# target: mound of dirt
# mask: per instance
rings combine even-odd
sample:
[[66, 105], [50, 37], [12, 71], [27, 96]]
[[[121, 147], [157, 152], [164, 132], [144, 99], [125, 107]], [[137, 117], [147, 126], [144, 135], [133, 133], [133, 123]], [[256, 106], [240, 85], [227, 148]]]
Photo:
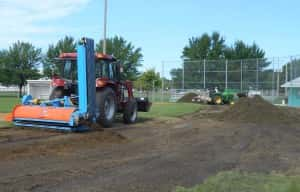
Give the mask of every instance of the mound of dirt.
[[194, 98], [198, 95], [194, 93], [188, 93], [186, 94], [176, 102], [187, 103], [191, 103], [193, 98]]
[[291, 123], [300, 122], [299, 117], [295, 114], [290, 113], [287, 109], [277, 107], [266, 101], [259, 96], [256, 96], [252, 98], [241, 98], [237, 101], [235, 105], [231, 106], [231, 107], [220, 114], [220, 118], [224, 120], [237, 121], [249, 122], [260, 123]]

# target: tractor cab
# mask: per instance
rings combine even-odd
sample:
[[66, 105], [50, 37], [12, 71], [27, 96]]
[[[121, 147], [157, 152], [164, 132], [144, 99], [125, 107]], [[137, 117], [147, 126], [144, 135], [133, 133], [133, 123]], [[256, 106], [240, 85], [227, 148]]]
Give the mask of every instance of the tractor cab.
[[[137, 105], [137, 109], [140, 111], [147, 111], [150, 109], [151, 105], [147, 98], [135, 98], [133, 94], [133, 85], [131, 81], [127, 80], [123, 80], [123, 68], [121, 64], [113, 56], [97, 53], [95, 55], [95, 67], [93, 72], [95, 73], [95, 77], [96, 93], [97, 103], [101, 103], [101, 98], [105, 98], [108, 90], [113, 96], [116, 99], [107, 103], [111, 103], [116, 102], [116, 111], [124, 111], [129, 101], [135, 101]], [[79, 103], [77, 98], [78, 94], [78, 79], [77, 75], [78, 71], [77, 60], [77, 53], [61, 53], [58, 59], [62, 61], [62, 65], [58, 67], [61, 72], [61, 76], [54, 76], [52, 80], [52, 91], [50, 95], [50, 100], [58, 98], [63, 98], [66, 96], [72, 98], [72, 103], [76, 105]], [[101, 111], [105, 111], [104, 109]]]
[[[61, 53], [56, 60], [61, 62], [57, 66], [59, 74], [54, 74], [52, 78], [52, 91], [49, 99], [60, 98], [66, 96], [77, 95], [77, 53]], [[103, 87], [109, 84], [113, 84], [117, 81], [120, 81], [121, 79], [122, 66], [120, 64], [113, 56], [96, 53], [95, 56], [95, 67], [96, 83], [96, 87], [99, 88]]]

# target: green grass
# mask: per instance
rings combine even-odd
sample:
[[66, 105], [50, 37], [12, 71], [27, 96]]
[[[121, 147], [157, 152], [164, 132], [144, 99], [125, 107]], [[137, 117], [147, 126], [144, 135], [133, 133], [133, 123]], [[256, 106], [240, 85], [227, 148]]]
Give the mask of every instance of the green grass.
[[18, 97], [18, 92], [0, 92], [0, 97]]
[[20, 102], [20, 99], [16, 97], [1, 97], [0, 95], [0, 113], [6, 113], [11, 112], [14, 106]]
[[[144, 113], [139, 113], [139, 117], [144, 118], [148, 118], [167, 117], [178, 117], [187, 114], [192, 113], [200, 109], [201, 105], [197, 104], [187, 103], [153, 103], [150, 112]], [[0, 97], [0, 113], [7, 113], [11, 112], [14, 106], [20, 102], [20, 98], [10, 97]]]
[[8, 122], [6, 122], [0, 121], [0, 128], [7, 127], [11, 127], [12, 125], [12, 123]]
[[165, 117], [176, 117], [191, 113], [192, 113], [200, 109], [201, 105], [197, 104], [189, 103], [153, 103], [152, 107], [150, 111], [146, 113], [139, 113], [139, 116], [142, 117], [148, 118]]
[[300, 192], [300, 176], [287, 176], [276, 174], [268, 174], [270, 175], [262, 174], [253, 174], [255, 173], [250, 174], [237, 172], [222, 172], [215, 176], [209, 178], [202, 184], [192, 188], [186, 189], [188, 188], [178, 187], [175, 192]]

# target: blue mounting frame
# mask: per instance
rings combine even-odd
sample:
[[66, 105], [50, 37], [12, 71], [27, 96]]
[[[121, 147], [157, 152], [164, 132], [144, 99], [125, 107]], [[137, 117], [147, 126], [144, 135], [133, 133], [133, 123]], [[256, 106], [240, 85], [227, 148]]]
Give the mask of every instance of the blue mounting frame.
[[86, 114], [90, 119], [91, 121], [95, 116], [95, 111], [96, 99], [95, 70], [94, 42], [92, 39], [84, 38], [83, 38], [81, 43], [79, 43], [77, 47], [77, 51], [78, 59], [77, 57], [78, 75], [78, 82], [79, 104], [79, 113], [82, 114]]

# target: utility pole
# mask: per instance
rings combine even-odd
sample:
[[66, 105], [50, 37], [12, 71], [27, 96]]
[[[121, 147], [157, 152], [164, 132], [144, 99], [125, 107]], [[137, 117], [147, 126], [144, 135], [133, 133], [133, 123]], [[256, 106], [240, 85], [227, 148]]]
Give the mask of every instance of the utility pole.
[[103, 26], [104, 31], [103, 36], [104, 34], [103, 39], [103, 54], [106, 54], [106, 50], [107, 46], [106, 42], [107, 36], [107, 4], [108, 4], [107, 0], [104, 0], [104, 28]]

